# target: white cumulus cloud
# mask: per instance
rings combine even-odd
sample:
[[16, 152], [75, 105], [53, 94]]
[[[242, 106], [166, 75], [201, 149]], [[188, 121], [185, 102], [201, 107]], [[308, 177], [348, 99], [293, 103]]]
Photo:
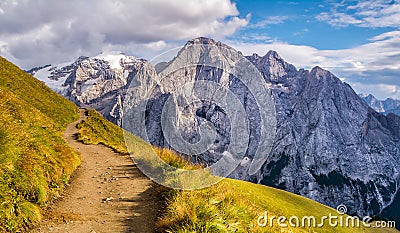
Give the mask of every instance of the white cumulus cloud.
[[392, 27], [396, 28], [400, 27], [400, 2], [397, 0], [364, 0], [362, 1], [352, 1], [348, 4], [344, 1], [339, 4], [333, 4], [331, 10], [328, 12], [323, 12], [316, 16], [318, 20], [327, 22], [329, 24], [336, 27], [345, 27], [351, 25], [362, 27], [370, 27], [374, 28], [381, 27]]
[[132, 51], [132, 48], [144, 47], [155, 52], [168, 47], [165, 41], [172, 41], [185, 40], [200, 36], [207, 36], [222, 39], [235, 33], [239, 28], [247, 25], [250, 19], [240, 17], [236, 5], [229, 0], [168, 0], [89, 0], [85, 1], [75, 0], [48, 1], [40, 0], [9, 0], [0, 2], [0, 9], [4, 12], [0, 14], [0, 41], [5, 43], [0, 53], [24, 68], [69, 59], [73, 59], [81, 55], [94, 55], [106, 47], [110, 49], [115, 46], [116, 49], [141, 55], [141, 51]]

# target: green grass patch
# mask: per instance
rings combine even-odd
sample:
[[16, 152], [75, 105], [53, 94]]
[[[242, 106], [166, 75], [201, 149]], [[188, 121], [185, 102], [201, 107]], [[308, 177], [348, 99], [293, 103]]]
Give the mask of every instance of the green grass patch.
[[91, 109], [86, 110], [87, 119], [81, 122], [77, 125], [78, 129], [77, 138], [81, 141], [86, 144], [102, 144], [110, 148], [119, 153], [124, 154], [128, 154], [123, 135], [123, 130], [119, 127], [103, 118], [100, 113]]
[[51, 90], [42, 83], [29, 75], [4, 59], [0, 57], [0, 231], [15, 232], [39, 221], [42, 215], [42, 209], [62, 192], [69, 178], [80, 162], [79, 155], [71, 149], [62, 137], [64, 131], [67, 124], [78, 119], [78, 110], [76, 106]]

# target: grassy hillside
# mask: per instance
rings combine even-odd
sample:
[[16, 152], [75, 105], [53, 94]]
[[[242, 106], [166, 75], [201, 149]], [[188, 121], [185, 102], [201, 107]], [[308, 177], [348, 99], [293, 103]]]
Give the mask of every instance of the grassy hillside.
[[[331, 227], [326, 219], [323, 227], [307, 227], [296, 227], [283, 228], [278, 226], [276, 219], [273, 226], [258, 226], [257, 219], [267, 211], [269, 216], [284, 216], [288, 218], [296, 215], [301, 221], [304, 216], [314, 216], [318, 224], [323, 216], [341, 216], [333, 209], [306, 198], [283, 191], [265, 186], [237, 180], [226, 179], [221, 182], [208, 188], [192, 191], [180, 191], [165, 188], [163, 196], [166, 204], [157, 224], [161, 232], [345, 232], [397, 232], [392, 229], [363, 228], [361, 223], [361, 228]], [[124, 143], [122, 130], [106, 121], [96, 111], [89, 111], [87, 121], [79, 124], [79, 137], [86, 143], [100, 143], [108, 145], [118, 151], [127, 153]], [[157, 154], [166, 162], [176, 167], [190, 169], [199, 168], [178, 157], [171, 150], [154, 148]], [[137, 153], [146, 153], [144, 147], [148, 147], [142, 139], [132, 136], [133, 148], [129, 148]], [[345, 220], [347, 216], [343, 215]]]
[[61, 137], [66, 125], [78, 118], [78, 110], [76, 106], [51, 90], [43, 84], [4, 59], [0, 57], [0, 231], [7, 231], [14, 232], [32, 223], [39, 221], [41, 217], [41, 210], [62, 191], [70, 176], [80, 162], [79, 155], [70, 148]]

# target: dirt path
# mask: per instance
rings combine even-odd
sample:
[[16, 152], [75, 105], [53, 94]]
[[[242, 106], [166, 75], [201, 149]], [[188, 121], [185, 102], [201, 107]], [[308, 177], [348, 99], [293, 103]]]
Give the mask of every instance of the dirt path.
[[153, 183], [141, 173], [128, 156], [123, 156], [113, 152], [111, 149], [101, 145], [85, 145], [75, 139], [76, 128], [76, 124], [85, 118], [84, 110], [80, 110], [80, 121], [69, 124], [63, 136], [71, 146], [77, 151], [81, 153], [82, 159], [82, 163], [76, 172], [69, 186], [64, 193], [64, 196], [57, 201], [47, 215], [46, 219], [37, 227], [30, 232], [77, 232], [81, 233], [110, 232], [154, 232], [155, 228], [154, 224], [157, 216], [160, 202]]

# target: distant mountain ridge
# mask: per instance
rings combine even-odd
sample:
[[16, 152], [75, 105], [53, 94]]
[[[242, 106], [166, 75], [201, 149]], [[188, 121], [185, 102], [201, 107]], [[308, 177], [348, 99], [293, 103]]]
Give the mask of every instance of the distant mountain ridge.
[[397, 115], [400, 116], [400, 100], [392, 99], [393, 98], [388, 98], [384, 100], [379, 100], [376, 98], [371, 94], [359, 94], [359, 95], [370, 107], [376, 111], [385, 115], [392, 113]]
[[[272, 150], [267, 159], [255, 174], [248, 174], [249, 164], [244, 162], [232, 173], [231, 177], [255, 182], [279, 188], [305, 196], [332, 207], [345, 204], [351, 214], [355, 213], [361, 216], [378, 214], [384, 209], [397, 203], [395, 196], [400, 186], [400, 117], [393, 114], [385, 116], [370, 108], [366, 102], [358, 96], [348, 84], [343, 82], [330, 72], [319, 67], [315, 67], [311, 70], [298, 69], [285, 61], [274, 51], [269, 51], [266, 55], [260, 56], [256, 54], [246, 57], [261, 73], [275, 101], [277, 128]], [[121, 67], [111, 67], [109, 60], [93, 58], [84, 58], [77, 63], [61, 86], [64, 95], [80, 105], [86, 105], [97, 109], [108, 119], [120, 125], [124, 90], [133, 82], [137, 90], [135, 98], [139, 101], [146, 96], [150, 96], [146, 121], [149, 126], [149, 139], [152, 144], [168, 147], [168, 143], [161, 130], [161, 108], [175, 87], [184, 85], [192, 81], [207, 80], [223, 85], [239, 96], [250, 119], [250, 140], [246, 154], [247, 160], [252, 161], [260, 138], [260, 118], [254, 110], [256, 105], [249, 92], [233, 77], [222, 70], [202, 64], [185, 69], [187, 76], [172, 75], [161, 82], [156, 77], [156, 69], [146, 61], [136, 59], [125, 67], [123, 59], [119, 59]], [[230, 141], [228, 117], [224, 111], [214, 105], [204, 102], [185, 109], [185, 114], [179, 112], [180, 131], [187, 141], [196, 141], [199, 135], [197, 130], [202, 121], [210, 122], [217, 130], [218, 134], [213, 149], [199, 155], [199, 161], [207, 163], [216, 162]], [[220, 60], [229, 65], [229, 60], [220, 51], [228, 46], [207, 38], [197, 38], [189, 41], [174, 60], [162, 65], [158, 70], [165, 70], [179, 62], [179, 54], [187, 50], [188, 56]], [[46, 83], [52, 83], [51, 79], [39, 75], [40, 70], [34, 75]], [[196, 50], [189, 50], [193, 44], [202, 47]], [[182, 108], [183, 100], [177, 103], [176, 109]], [[63, 69], [58, 67], [61, 73]]]
[[93, 57], [87, 57], [81, 56], [76, 61], [57, 65], [48, 65], [28, 70], [27, 72], [43, 82], [55, 91], [61, 94], [79, 106], [84, 107], [90, 107], [97, 110], [108, 120], [118, 125], [121, 125], [121, 100], [124, 91], [137, 72], [143, 65], [146, 61], [133, 56], [129, 56], [121, 53], [112, 53], [108, 54], [103, 54]]

